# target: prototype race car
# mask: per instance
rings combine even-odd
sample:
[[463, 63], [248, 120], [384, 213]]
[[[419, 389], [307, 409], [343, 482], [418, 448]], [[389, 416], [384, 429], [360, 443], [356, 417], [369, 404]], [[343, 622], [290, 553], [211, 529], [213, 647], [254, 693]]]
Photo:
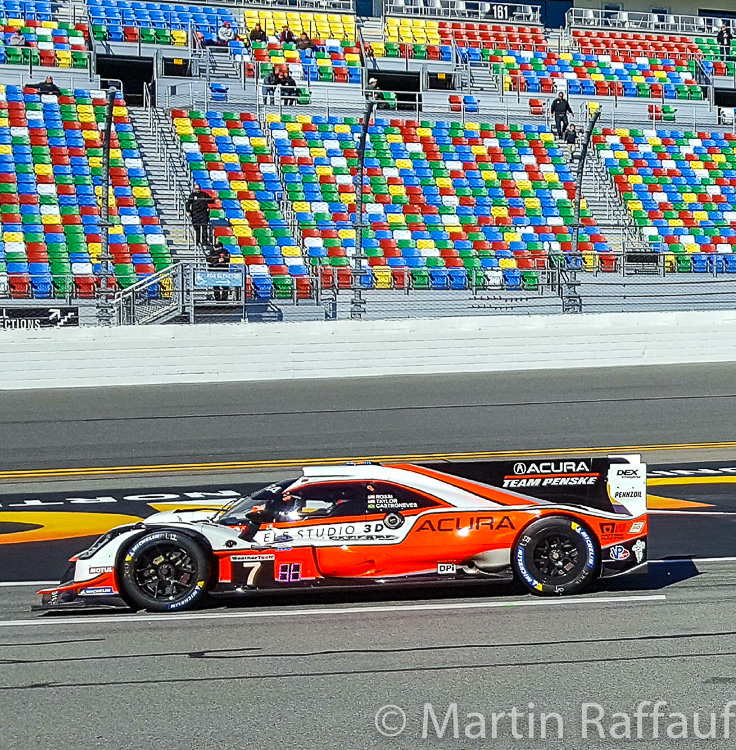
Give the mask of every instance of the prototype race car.
[[619, 575], [645, 564], [647, 539], [646, 468], [637, 455], [545, 461], [481, 462], [430, 465], [367, 464], [305, 468], [301, 476], [271, 484], [216, 510], [180, 510], [158, 513], [137, 524], [115, 527], [71, 560], [71, 567], [59, 586], [41, 591], [41, 609], [89, 606], [125, 606], [159, 612], [185, 610], [200, 604], [209, 594], [238, 595], [261, 589], [516, 578], [533, 593], [555, 595], [577, 593], [600, 576]]

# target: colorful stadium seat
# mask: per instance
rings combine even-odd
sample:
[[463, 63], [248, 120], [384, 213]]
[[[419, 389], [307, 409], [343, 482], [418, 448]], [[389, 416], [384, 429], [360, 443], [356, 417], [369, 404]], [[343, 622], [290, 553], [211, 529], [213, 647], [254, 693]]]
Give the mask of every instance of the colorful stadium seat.
[[[14, 86], [0, 86], [0, 221], [2, 225], [2, 245], [0, 249], [0, 273], [7, 272], [12, 297], [94, 296], [102, 241], [100, 218], [102, 144], [99, 123], [104, 122], [106, 98], [103, 91], [63, 90], [60, 97], [42, 95]], [[124, 99], [115, 105], [111, 155], [110, 244], [118, 284], [124, 287], [171, 264], [171, 258], [152, 198]]]
[[[377, 119], [370, 127], [365, 156], [364, 208], [370, 229], [364, 231], [363, 250], [368, 260], [360, 282], [367, 287], [384, 288], [390, 283], [400, 289], [408, 282], [416, 288], [435, 289], [480, 286], [501, 274], [507, 286], [521, 285], [530, 288], [538, 283], [538, 271], [551, 263], [578, 266], [580, 260], [571, 256], [573, 242], [569, 227], [573, 219], [574, 179], [553, 135], [540, 125], [508, 126], [483, 123], [429, 122]], [[357, 142], [361, 127], [359, 118], [269, 116], [269, 127], [283, 177], [286, 194], [292, 204], [309, 262], [319, 271], [324, 286], [351, 287], [351, 258], [356, 244], [354, 175], [358, 162]], [[579, 250], [591, 260], [590, 267], [597, 267], [600, 256], [610, 254], [610, 248], [584, 204]]]
[[237, 32], [237, 21], [231, 10], [226, 8], [191, 5], [173, 5], [155, 2], [131, 2], [131, 0], [87, 0], [94, 38], [101, 41], [129, 42], [165, 45], [183, 47], [187, 45], [187, 32], [191, 26], [202, 34], [204, 41], [214, 41], [219, 27], [227, 20]]
[[664, 253], [667, 266], [679, 271], [696, 271], [714, 267], [715, 263], [728, 272], [736, 271], [736, 264], [728, 257], [736, 244], [736, 136], [730, 133], [691, 132], [672, 130], [647, 131], [618, 129], [605, 129], [594, 134], [595, 149], [639, 230], [657, 252]]
[[697, 64], [695, 60], [652, 59], [619, 55], [598, 55], [575, 53], [529, 52], [525, 51], [483, 50], [483, 56], [492, 66], [493, 71], [503, 76], [506, 90], [518, 90], [534, 93], [553, 93], [558, 85], [566, 86], [570, 94], [592, 96], [651, 97], [684, 100], [703, 100], [703, 90], [697, 83], [695, 72]]
[[288, 25], [297, 37], [304, 31], [311, 39], [332, 40], [355, 42], [356, 38], [356, 16], [344, 14], [318, 13], [295, 11], [281, 11], [261, 8], [257, 9], [247, 8], [245, 12], [246, 29], [250, 31], [257, 22], [268, 35], [278, 37], [284, 26]]
[[173, 110], [172, 115], [175, 128], [195, 182], [217, 195], [218, 201], [211, 211], [211, 223], [215, 237], [228, 247], [233, 266], [247, 265], [253, 292], [258, 299], [285, 296], [287, 288], [300, 297], [311, 296], [311, 281], [301, 250], [280, 210], [279, 203], [283, 189], [276, 165], [260, 124], [252, 113], [208, 112]]
[[[0, 47], [0, 64], [68, 68], [88, 68], [88, 43], [89, 33], [86, 23], [73, 24], [28, 17], [23, 19], [5, 18], [0, 27], [4, 42]], [[6, 46], [10, 37], [17, 29], [23, 34], [26, 40], [25, 46], [21, 47]], [[33, 13], [32, 6], [27, 13]]]
[[[253, 42], [248, 52], [238, 46], [243, 43], [235, 42], [229, 44], [234, 55], [244, 55], [245, 59], [260, 64], [261, 77], [267, 75], [273, 67], [288, 67], [291, 74], [297, 82], [302, 80], [361, 84], [362, 80], [362, 68], [359, 50], [353, 43], [346, 40], [341, 41], [316, 39], [314, 43], [317, 51], [305, 50], [298, 50], [295, 44], [267, 43]], [[255, 66], [251, 66], [248, 71], [250, 78], [255, 76]]]
[[388, 17], [385, 24], [385, 42], [401, 46], [397, 51], [403, 56], [412, 53], [417, 58], [415, 45], [425, 45], [429, 47], [452, 47], [453, 41], [458, 48], [466, 49], [489, 50], [500, 48], [511, 50], [547, 50], [547, 45], [544, 31], [541, 27], [504, 25], [455, 21], [444, 21], [404, 17], [400, 18]]

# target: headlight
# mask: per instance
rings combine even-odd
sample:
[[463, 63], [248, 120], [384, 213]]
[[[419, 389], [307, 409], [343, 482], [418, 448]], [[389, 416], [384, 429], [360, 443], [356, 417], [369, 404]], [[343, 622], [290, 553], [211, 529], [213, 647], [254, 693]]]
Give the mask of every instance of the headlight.
[[103, 547], [116, 537], [126, 532], [136, 528], [142, 528], [143, 524], [128, 524], [130, 525], [121, 526], [111, 530], [97, 539], [89, 548], [77, 555], [77, 559], [84, 560], [92, 557]]

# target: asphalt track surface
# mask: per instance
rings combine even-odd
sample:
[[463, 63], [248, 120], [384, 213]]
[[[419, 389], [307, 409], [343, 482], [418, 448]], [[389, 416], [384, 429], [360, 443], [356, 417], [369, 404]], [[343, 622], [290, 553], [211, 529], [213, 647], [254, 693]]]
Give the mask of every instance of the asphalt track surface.
[[[63, 750], [73, 747], [99, 748], [353, 750], [439, 748], [723, 748], [732, 748], [736, 717], [727, 740], [722, 708], [736, 697], [736, 490], [734, 462], [666, 477], [649, 491], [668, 501], [700, 504], [653, 515], [650, 552], [661, 559], [644, 575], [606, 581], [580, 597], [550, 600], [531, 597], [507, 586], [342, 592], [268, 596], [171, 618], [133, 613], [39, 616], [28, 612], [33, 586], [0, 586], [0, 720], [3, 747]], [[551, 449], [732, 441], [736, 366], [519, 374], [289, 384], [0, 394], [3, 440], [0, 470], [201, 462], [283, 457], [308, 458], [443, 452]], [[52, 486], [33, 476], [0, 485], [1, 498], [40, 498]], [[639, 701], [667, 701], [656, 740], [651, 720], [642, 722], [642, 737], [637, 740], [635, 712]], [[733, 457], [733, 448], [695, 446], [677, 452], [680, 470], [690, 461]], [[94, 482], [115, 492], [146, 488], [148, 480], [104, 476]], [[451, 703], [458, 704], [458, 738], [451, 723], [441, 739], [424, 704], [430, 703], [440, 725]], [[582, 703], [601, 704], [603, 739], [593, 724], [582, 738]], [[688, 739], [667, 738], [670, 712], [685, 714]], [[149, 481], [192, 487], [203, 475], [194, 470]], [[539, 740], [540, 712], [560, 714], [564, 736], [558, 740], [556, 720]], [[702, 731], [715, 713], [715, 739], [694, 738], [693, 713], [697, 711]], [[629, 714], [632, 739], [615, 733], [613, 711]], [[81, 473], [56, 483], [74, 493], [91, 481]], [[508, 713], [514, 706], [521, 713], [516, 740]], [[480, 722], [468, 712], [484, 715], [485, 739], [479, 738]], [[491, 714], [504, 711], [494, 738]], [[530, 713], [536, 736], [530, 738]]]
[[0, 392], [0, 435], [9, 436], [0, 446], [0, 472], [65, 467], [125, 466], [334, 457], [373, 456], [503, 450], [570, 449], [735, 440], [732, 415], [736, 412], [736, 364], [712, 365], [406, 377], [288, 382]]

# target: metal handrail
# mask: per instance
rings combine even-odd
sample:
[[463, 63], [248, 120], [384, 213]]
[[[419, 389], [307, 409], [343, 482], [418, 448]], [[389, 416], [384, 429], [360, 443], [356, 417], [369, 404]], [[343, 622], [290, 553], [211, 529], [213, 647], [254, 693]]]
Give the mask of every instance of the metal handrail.
[[571, 8], [566, 12], [566, 27], [571, 28], [597, 28], [613, 30], [620, 29], [651, 32], [661, 34], [714, 35], [720, 26], [720, 19], [690, 15], [681, 15], [632, 11]]

